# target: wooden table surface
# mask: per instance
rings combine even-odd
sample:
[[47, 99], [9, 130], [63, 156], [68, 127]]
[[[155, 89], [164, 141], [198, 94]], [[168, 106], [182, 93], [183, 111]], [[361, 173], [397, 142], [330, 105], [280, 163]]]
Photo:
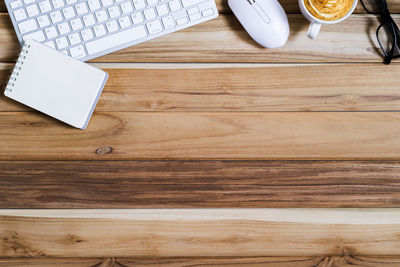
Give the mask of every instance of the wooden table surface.
[[[375, 16], [365, 14], [359, 6], [355, 14], [340, 24], [324, 26], [316, 41], [306, 38], [308, 24], [299, 11], [296, 0], [281, 0], [288, 15], [292, 32], [287, 45], [278, 49], [262, 49], [251, 40], [231, 13], [225, 0], [217, 0], [220, 17], [209, 22], [93, 60], [91, 64], [107, 71], [110, 77], [87, 130], [76, 130], [1, 96], [0, 102], [0, 266], [201, 266], [205, 265], [248, 266], [400, 266], [400, 75], [400, 60], [389, 66], [382, 65], [374, 33], [379, 23]], [[19, 50], [3, 1], [0, 5], [0, 80], [3, 88]], [[390, 0], [389, 4], [395, 20], [400, 21], [400, 0]]]

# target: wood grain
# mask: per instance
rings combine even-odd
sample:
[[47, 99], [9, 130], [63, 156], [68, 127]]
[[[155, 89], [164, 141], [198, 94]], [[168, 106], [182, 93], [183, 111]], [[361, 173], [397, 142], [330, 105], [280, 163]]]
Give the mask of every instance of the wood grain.
[[339, 207], [398, 207], [400, 203], [400, 162], [305, 161], [124, 161], [82, 162], [78, 161], [66, 162], [45, 161], [21, 162], [9, 161], [0, 163], [0, 208], [19, 208], [23, 209], [52, 208], [208, 208], [225, 208], [229, 207], [258, 208], [264, 207], [287, 208], [322, 207], [328, 208]]
[[112, 257], [98, 258], [6, 258], [0, 259], [0, 266], [12, 266], [16, 267], [29, 266], [36, 266], [47, 267], [51, 266], [68, 267], [86, 267], [90, 266], [113, 267], [124, 267], [160, 266], [177, 267], [200, 266], [241, 266], [245, 267], [249, 266], [278, 267], [323, 267], [342, 266], [363, 267], [367, 266], [372, 267], [391, 267], [400, 265], [400, 257], [396, 256], [355, 256], [345, 255], [343, 256], [327, 256], [293, 257], [217, 257], [209, 258], [205, 257], [183, 258], [116, 258]]
[[[342, 23], [326, 26], [316, 40], [310, 40], [307, 36], [308, 21], [301, 15], [288, 15], [291, 26], [291, 34], [287, 44], [283, 48], [273, 49], [264, 49], [252, 41], [236, 19], [231, 14], [222, 14], [217, 19], [147, 42], [96, 59], [92, 62], [279, 62], [283, 63], [298, 62], [370, 62], [381, 63], [382, 59], [377, 52], [378, 45], [376, 41], [375, 31], [379, 23], [374, 15], [354, 15]], [[0, 62], [11, 62], [15, 60], [19, 51], [15, 34], [7, 14], [2, 13], [0, 17], [0, 41], [2, 45], [0, 52]], [[399, 19], [400, 15], [394, 15], [395, 20]]]
[[[228, 64], [130, 64], [126, 65], [110, 64], [94, 64], [109, 73], [110, 77], [95, 111], [140, 111], [144, 112], [165, 111], [377, 111], [398, 110], [400, 106], [400, 94], [397, 75], [400, 71], [400, 65], [394, 65], [389, 68], [382, 64], [359, 64], [356, 69], [353, 65], [342, 64], [336, 65], [323, 64], [319, 65]], [[0, 111], [24, 111], [31, 110], [1, 95]], [[9, 65], [5, 65], [0, 71], [0, 81], [6, 81], [10, 71]], [[379, 73], [380, 78], [376, 79], [375, 73]], [[331, 73], [328, 77], [325, 73]]]
[[[279, 1], [287, 13], [300, 13], [300, 11], [297, 0], [281, 0]], [[227, 0], [216, 0], [216, 2], [218, 9], [221, 13], [231, 13], [231, 11], [229, 7], [228, 8]], [[391, 12], [394, 13], [398, 13], [400, 10], [400, 1], [396, 0], [389, 0], [387, 1], [390, 7]], [[356, 7], [355, 13], [365, 13], [364, 9], [362, 8], [360, 4]], [[5, 12], [7, 11], [3, 0], [0, 3], [0, 12]], [[364, 0], [368, 7], [373, 7], [372, 5], [368, 5], [371, 1], [373, 5], [373, 1], [369, 0]]]
[[156, 159], [387, 159], [400, 159], [399, 125], [400, 114], [396, 112], [309, 113], [305, 112], [285, 113], [255, 113], [251, 112], [207, 113], [161, 113], [121, 112], [95, 113], [88, 128], [84, 131], [75, 129], [53, 119], [38, 113], [16, 112], [12, 113], [4, 112], [0, 114], [0, 160], [7, 160], [81, 160]]
[[[279, 2], [282, 6], [287, 14], [296, 14], [296, 13], [300, 14], [301, 12], [299, 7], [298, 0], [279, 0]], [[389, 7], [392, 14], [395, 14], [400, 12], [400, 1], [396, 0], [388, 0], [387, 2]], [[220, 12], [226, 13], [230, 13], [232, 12], [227, 3], [227, 0], [216, 0], [217, 5]], [[363, 0], [367, 7], [371, 10], [377, 12], [378, 10], [376, 7], [376, 2], [373, 0]], [[363, 8], [359, 2], [358, 4], [354, 12], [354, 13], [361, 14], [365, 14], [366, 12]]]
[[[78, 131], [2, 98], [0, 107], [0, 208], [8, 208], [0, 213], [0, 266], [129, 266], [160, 265], [177, 266], [200, 265], [313, 266], [398, 266], [400, 251], [400, 210], [334, 210], [273, 210], [259, 209], [223, 210], [34, 210], [25, 208], [89, 208], [294, 207], [399, 207], [399, 125], [397, 82], [398, 65], [381, 66], [374, 34], [379, 21], [373, 15], [354, 15], [343, 23], [325, 27], [317, 40], [307, 40], [306, 33], [308, 22], [299, 14], [290, 14], [291, 36], [287, 46], [272, 50], [262, 49], [251, 40], [228, 9], [225, 1], [217, 0], [218, 7], [223, 14], [216, 20], [99, 58], [92, 62], [177, 63], [174, 67], [137, 64], [137, 68], [109, 68], [111, 79], [88, 130]], [[0, 62], [14, 62], [19, 49], [8, 15], [0, 13]], [[342, 64], [257, 66], [190, 66], [184, 63], [225, 63], [358, 63], [346, 66]], [[292, 159], [300, 161], [157, 161], [157, 159]], [[283, 0], [282, 4], [288, 13], [299, 13], [297, 0]], [[362, 112], [307, 113], [298, 111], [389, 111], [393, 112]], [[306, 159], [361, 159], [365, 161], [303, 161]], [[400, 1], [389, 1], [392, 12], [400, 12]], [[0, 70], [0, 80], [4, 83], [9, 69]], [[291, 113], [276, 113], [270, 111], [297, 111]], [[0, 11], [5, 11], [1, 0]], [[373, 79], [379, 73], [381, 80]], [[393, 15], [398, 22], [400, 15]]]
[[[233, 210], [123, 210], [110, 217], [102, 210], [84, 210], [79, 213], [72, 211], [66, 211], [59, 214], [57, 210], [32, 212], [40, 216], [26, 216], [24, 211], [18, 211], [22, 216], [0, 215], [0, 257], [102, 257], [107, 254], [117, 257], [135, 256], [144, 257], [169, 257], [258, 256], [285, 256], [366, 255], [390, 256], [398, 254], [400, 245], [400, 214], [398, 209], [390, 210], [336, 211], [337, 215], [331, 210], [294, 210], [290, 212], [282, 210], [267, 210], [259, 209], [252, 211], [231, 209]], [[14, 212], [5, 210], [1, 214], [9, 214]], [[55, 216], [49, 217], [50, 212]]]
[[[296, 13], [300, 14], [301, 12], [299, 7], [298, 0], [279, 0], [280, 5], [281, 4], [284, 9], [286, 13], [291, 14]], [[216, 0], [217, 6], [220, 12], [225, 13], [230, 13], [232, 12], [227, 3], [227, 0]], [[400, 11], [400, 1], [396, 0], [388, 0], [387, 2], [389, 7], [392, 14], [399, 13]], [[364, 0], [364, 2], [369, 9], [372, 10], [377, 11], [376, 4], [377, 3], [372, 0]], [[355, 13], [357, 13], [362, 14], [367, 12], [362, 8], [362, 7], [360, 3], [358, 3], [358, 4], [354, 12]]]

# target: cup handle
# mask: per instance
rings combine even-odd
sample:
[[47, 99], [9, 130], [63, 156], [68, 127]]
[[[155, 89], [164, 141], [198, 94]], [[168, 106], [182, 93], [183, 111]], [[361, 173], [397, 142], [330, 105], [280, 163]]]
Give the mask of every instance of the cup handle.
[[311, 22], [308, 30], [308, 36], [311, 40], [312, 39], [316, 38], [319, 32], [322, 25], [321, 23], [317, 22]]

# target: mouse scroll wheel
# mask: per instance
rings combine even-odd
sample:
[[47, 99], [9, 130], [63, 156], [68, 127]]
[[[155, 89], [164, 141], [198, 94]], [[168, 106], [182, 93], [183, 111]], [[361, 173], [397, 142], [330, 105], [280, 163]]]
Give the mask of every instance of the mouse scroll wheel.
[[258, 3], [254, 1], [252, 5], [256, 11], [261, 17], [265, 22], [267, 24], [268, 24], [272, 21], [271, 20], [264, 10], [260, 7]]

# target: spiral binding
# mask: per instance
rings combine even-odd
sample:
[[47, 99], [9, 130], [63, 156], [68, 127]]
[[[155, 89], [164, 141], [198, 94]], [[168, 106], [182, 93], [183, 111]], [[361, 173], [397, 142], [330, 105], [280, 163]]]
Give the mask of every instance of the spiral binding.
[[30, 45], [24, 45], [21, 50], [21, 52], [16, 62], [16, 64], [10, 76], [10, 78], [5, 90], [9, 92], [12, 92], [14, 88], [23, 65], [29, 51]]

